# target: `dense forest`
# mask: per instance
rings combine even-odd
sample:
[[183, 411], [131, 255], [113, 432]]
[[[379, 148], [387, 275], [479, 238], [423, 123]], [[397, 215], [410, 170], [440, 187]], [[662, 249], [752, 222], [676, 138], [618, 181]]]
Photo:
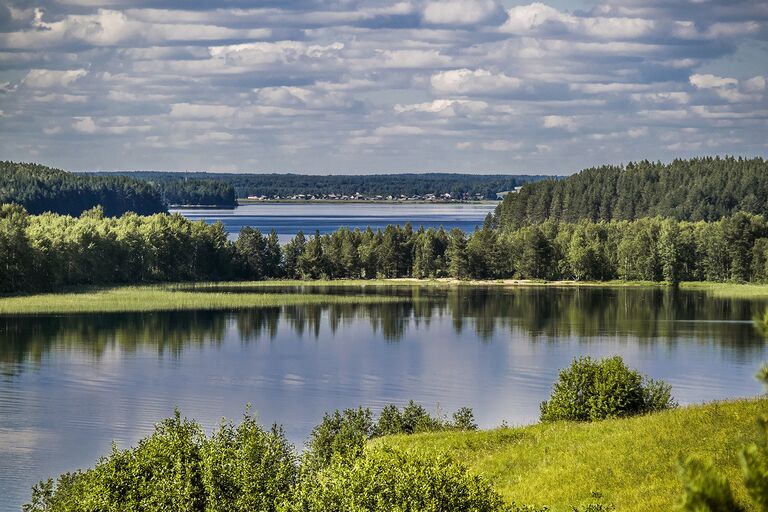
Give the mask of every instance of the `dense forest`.
[[75, 174], [37, 164], [0, 161], [0, 203], [16, 203], [22, 205], [29, 212], [35, 214], [51, 211], [62, 214], [75, 215], [98, 205], [102, 206], [106, 215], [113, 216], [132, 211], [142, 215], [165, 212], [166, 208], [159, 191], [155, 188], [143, 181], [122, 176], [96, 176]]
[[392, 225], [383, 230], [351, 230], [345, 227], [331, 234], [298, 235], [282, 247], [275, 232], [266, 235], [246, 226], [234, 243], [228, 240], [223, 225], [191, 221], [177, 214], [142, 216], [131, 213], [118, 217], [106, 217], [101, 207], [84, 212], [79, 218], [54, 214], [30, 215], [19, 205], [4, 205], [0, 210], [0, 292], [52, 289], [65, 285], [274, 278], [364, 278], [429, 277], [605, 280], [616, 279], [678, 282], [688, 280], [765, 282], [768, 278], [768, 223], [763, 216], [739, 213], [716, 222], [691, 222], [653, 217], [630, 221], [568, 223], [551, 221], [514, 230], [498, 231], [488, 223], [469, 235], [460, 230], [426, 229]]
[[[289, 174], [233, 174], [193, 172], [182, 174], [188, 179], [221, 181], [232, 185], [240, 198], [251, 196], [283, 197], [302, 194], [308, 195], [341, 194], [351, 195], [358, 193], [368, 196], [387, 196], [439, 194], [449, 193], [454, 198], [470, 198], [497, 199], [496, 193], [511, 190], [528, 182], [544, 179], [546, 176], [524, 175], [485, 175], [444, 173], [356, 175], [311, 175]], [[158, 183], [180, 180], [180, 173], [168, 172], [150, 172], [138, 171], [121, 173], [132, 177]], [[112, 175], [115, 173], [99, 173]]]
[[202, 179], [190, 179], [176, 178], [178, 179], [155, 182], [151, 182], [154, 186], [158, 187], [166, 204], [170, 206], [183, 205], [197, 205], [227, 207], [233, 208], [237, 206], [235, 188], [230, 184], [220, 180]]
[[0, 203], [16, 203], [22, 205], [31, 213], [36, 214], [48, 211], [62, 214], [77, 215], [96, 206], [102, 206], [107, 216], [120, 215], [130, 211], [143, 215], [165, 212], [170, 205], [198, 205], [232, 207], [237, 206], [235, 191], [231, 184], [219, 180], [203, 179], [185, 179], [178, 176], [174, 179], [151, 181], [139, 177], [114, 174], [84, 174], [72, 173], [36, 164], [20, 163], [5, 161], [0, 163]]
[[625, 166], [605, 166], [587, 169], [565, 179], [551, 179], [525, 185], [518, 193], [508, 195], [497, 210], [497, 223], [505, 229], [514, 229], [551, 219], [573, 223], [583, 219], [593, 221], [632, 220], [640, 218], [657, 216], [690, 221], [714, 221], [739, 211], [764, 215], [768, 214], [768, 162], [761, 158], [752, 159], [708, 157], [685, 160], [675, 160], [668, 164], [645, 161], [630, 163]]

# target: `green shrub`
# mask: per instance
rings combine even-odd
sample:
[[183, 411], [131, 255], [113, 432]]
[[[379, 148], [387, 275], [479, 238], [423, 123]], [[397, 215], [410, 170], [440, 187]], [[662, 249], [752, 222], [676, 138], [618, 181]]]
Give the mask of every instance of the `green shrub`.
[[318, 469], [327, 466], [336, 454], [344, 458], [352, 458], [361, 453], [367, 440], [373, 435], [373, 421], [370, 409], [361, 407], [357, 409], [346, 409], [342, 412], [338, 410], [325, 414], [322, 421], [311, 432], [304, 463], [307, 468]]
[[314, 470], [327, 466], [335, 454], [345, 458], [361, 453], [368, 439], [384, 436], [436, 431], [453, 428], [467, 430], [477, 429], [471, 407], [463, 407], [454, 413], [453, 422], [429, 414], [424, 407], [411, 400], [402, 410], [391, 404], [384, 407], [374, 424], [372, 412], [368, 408], [348, 409], [325, 414], [321, 423], [314, 428], [310, 436], [304, 461], [305, 469]]
[[558, 380], [554, 385], [550, 400], [541, 403], [541, 421], [565, 420], [590, 421], [627, 416], [663, 410], [676, 406], [671, 396], [671, 387], [663, 382], [645, 378], [636, 371], [627, 367], [620, 356], [595, 361], [589, 357], [576, 358], [569, 367], [560, 371]]
[[286, 498], [296, 479], [297, 470], [293, 451], [278, 428], [263, 431], [249, 415], [238, 428], [225, 424], [208, 439], [197, 423], [182, 418], [177, 410], [175, 416], [160, 422], [152, 435], [141, 440], [135, 448], [124, 450], [114, 448], [110, 455], [101, 459], [92, 470], [62, 475], [54, 485], [52, 480], [40, 483], [33, 488], [31, 502], [24, 507], [25, 512], [67, 512], [116, 510], [167, 511], [231, 511], [246, 510], [275, 511], [278, 503]]
[[306, 479], [299, 485], [291, 503], [284, 508], [285, 512], [322, 512], [335, 511], [376, 512], [405, 511], [436, 512], [441, 511], [490, 512], [511, 510], [489, 484], [479, 477], [469, 474], [465, 467], [444, 456], [411, 451], [396, 451], [386, 448], [372, 449], [354, 460], [348, 460], [338, 457], [326, 468]]

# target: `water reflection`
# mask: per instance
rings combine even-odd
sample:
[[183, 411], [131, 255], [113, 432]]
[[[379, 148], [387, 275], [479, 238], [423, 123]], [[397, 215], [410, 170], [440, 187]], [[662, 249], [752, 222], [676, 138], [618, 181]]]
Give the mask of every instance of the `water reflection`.
[[550, 288], [538, 287], [513, 289], [464, 287], [346, 287], [298, 286], [285, 289], [258, 288], [239, 291], [333, 294], [386, 294], [410, 299], [393, 303], [312, 305], [262, 308], [232, 312], [201, 311], [43, 316], [0, 316], [0, 370], [8, 376], [40, 361], [49, 352], [79, 351], [96, 360], [107, 351], [117, 348], [127, 354], [142, 349], [153, 349], [160, 356], [176, 356], [189, 347], [222, 344], [228, 329], [234, 328], [243, 343], [252, 343], [262, 339], [275, 339], [280, 328], [289, 328], [294, 336], [319, 338], [324, 321], [332, 335], [345, 326], [367, 323], [371, 332], [393, 342], [401, 339], [409, 325], [428, 328], [433, 320], [448, 317], [456, 334], [487, 342], [497, 334], [519, 330], [532, 340], [543, 339], [553, 343], [562, 338], [576, 337], [582, 341], [609, 336], [615, 339], [630, 337], [641, 342], [712, 342], [729, 347], [734, 357], [748, 358], [763, 351], [765, 341], [752, 319], [760, 316], [766, 306], [760, 301], [712, 298], [702, 293], [658, 288]]
[[374, 409], [413, 398], [434, 412], [438, 404], [443, 411], [471, 405], [482, 428], [535, 421], [558, 371], [579, 355], [602, 357], [619, 354], [642, 372], [671, 383], [674, 395], [682, 404], [758, 394], [762, 387], [752, 376], [768, 357], [768, 345], [751, 320], [765, 311], [765, 302], [710, 298], [699, 292], [676, 292], [666, 289], [540, 288], [333, 287], [304, 286], [287, 291], [330, 294], [386, 294], [401, 297], [397, 302], [274, 307], [230, 312], [195, 311], [163, 313], [0, 317], [0, 497], [0, 512], [18, 510], [37, 480], [90, 465], [115, 442], [124, 447], [151, 433], [153, 424], [172, 413], [175, 406], [210, 429], [224, 416], [236, 419], [250, 402], [263, 424], [282, 423], [290, 440], [300, 446], [326, 410], [364, 405]]

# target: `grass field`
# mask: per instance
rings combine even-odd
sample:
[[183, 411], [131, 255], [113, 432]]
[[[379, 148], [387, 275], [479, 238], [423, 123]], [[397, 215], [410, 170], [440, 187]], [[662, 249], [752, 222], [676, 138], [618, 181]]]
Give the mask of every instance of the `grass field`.
[[68, 292], [8, 297], [0, 299], [0, 314], [86, 313], [135, 312], [189, 310], [231, 310], [258, 307], [323, 304], [353, 304], [390, 302], [401, 300], [394, 297], [380, 296], [348, 296], [324, 294], [278, 293], [236, 293], [196, 291], [190, 291], [170, 286], [129, 286], [86, 289]]
[[[327, 304], [378, 303], [404, 300], [383, 295], [373, 296], [308, 293], [272, 293], [268, 288], [301, 286], [324, 287], [362, 286], [367, 287], [420, 286], [493, 286], [516, 287], [532, 286], [549, 287], [632, 287], [667, 286], [662, 283], [626, 281], [595, 282], [498, 280], [480, 281], [461, 281], [453, 279], [397, 279], [347, 280], [316, 280], [312, 281], [290, 280], [195, 283], [175, 283], [135, 286], [80, 287], [51, 293], [0, 297], [0, 314], [16, 314], [159, 311], [204, 309], [209, 310], [219, 310], [288, 305], [315, 304]], [[685, 290], [698, 290], [722, 298], [768, 299], [768, 285], [721, 283], [682, 283], [681, 288]]]
[[758, 439], [757, 416], [768, 413], [768, 397], [692, 406], [640, 417], [587, 423], [560, 422], [476, 432], [447, 432], [383, 438], [372, 442], [402, 449], [421, 449], [448, 453], [468, 466], [472, 471], [489, 479], [504, 497], [520, 504], [549, 505], [552, 511], [571, 511], [571, 506], [589, 502], [591, 490], [602, 492], [605, 502], [614, 504], [617, 511], [673, 511], [680, 502], [682, 488], [676, 471], [679, 457], [694, 455], [713, 461], [735, 484], [735, 493], [740, 498], [745, 498], [745, 490], [739, 479], [737, 452], [743, 445]]

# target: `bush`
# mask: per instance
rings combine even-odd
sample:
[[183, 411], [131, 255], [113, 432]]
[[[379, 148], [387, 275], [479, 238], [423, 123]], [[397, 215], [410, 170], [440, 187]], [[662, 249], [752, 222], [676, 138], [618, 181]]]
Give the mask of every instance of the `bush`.
[[140, 441], [137, 447], [125, 450], [115, 449], [90, 470], [62, 475], [55, 484], [52, 480], [40, 483], [33, 488], [31, 502], [23, 507], [25, 512], [67, 512], [111, 510], [174, 511], [243, 511], [247, 510], [274, 511], [278, 504], [286, 499], [296, 480], [297, 470], [293, 450], [278, 428], [266, 432], [248, 415], [238, 428], [226, 423], [208, 439], [197, 422], [182, 419], [178, 410], [174, 417], [164, 420], [157, 425], [154, 433]]
[[445, 456], [438, 456], [412, 451], [396, 451], [385, 448], [371, 450], [353, 461], [336, 458], [328, 467], [302, 482], [297, 489], [291, 504], [285, 508], [285, 512], [368, 511], [373, 512], [406, 511], [434, 512], [445, 511], [490, 512], [510, 510], [490, 485], [479, 477], [469, 474], [466, 468]]
[[367, 408], [349, 409], [325, 414], [321, 423], [314, 428], [307, 444], [307, 451], [305, 455], [305, 469], [315, 470], [327, 466], [335, 455], [348, 458], [361, 453], [367, 440], [376, 437], [438, 431], [452, 428], [464, 430], [473, 430], [477, 428], [471, 408], [463, 407], [454, 413], [452, 422], [437, 416], [430, 415], [424, 407], [411, 400], [402, 410], [391, 404], [384, 407], [379, 416], [378, 421], [374, 423], [371, 410]]
[[569, 367], [560, 371], [558, 380], [554, 385], [550, 400], [541, 403], [541, 421], [565, 420], [582, 421], [592, 421], [610, 418], [622, 417], [668, 409], [676, 405], [671, 396], [671, 387], [663, 382], [645, 378], [636, 371], [627, 367], [620, 356], [595, 361], [589, 357], [576, 358]]

